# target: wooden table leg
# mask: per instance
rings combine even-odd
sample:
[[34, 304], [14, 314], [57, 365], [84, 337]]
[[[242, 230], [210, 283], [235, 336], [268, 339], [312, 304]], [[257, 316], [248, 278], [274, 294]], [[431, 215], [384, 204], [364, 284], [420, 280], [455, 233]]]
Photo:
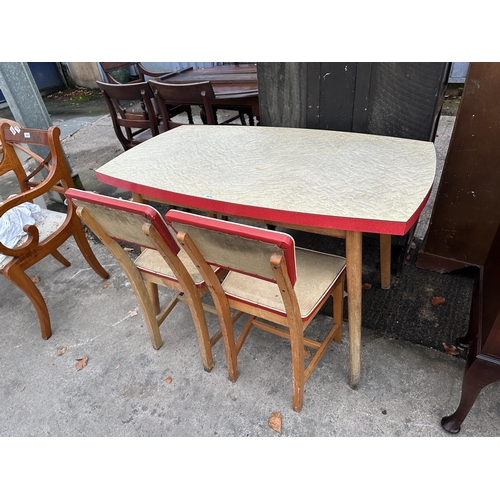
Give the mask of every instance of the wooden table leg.
[[137, 203], [144, 203], [144, 200], [142, 195], [141, 194], [132, 192], [132, 200]]
[[382, 289], [390, 289], [391, 273], [391, 235], [385, 234], [380, 234], [380, 252], [381, 286]]
[[346, 231], [346, 262], [347, 282], [348, 304], [349, 347], [350, 365], [350, 387], [357, 390], [360, 378], [361, 337], [362, 301], [362, 232]]

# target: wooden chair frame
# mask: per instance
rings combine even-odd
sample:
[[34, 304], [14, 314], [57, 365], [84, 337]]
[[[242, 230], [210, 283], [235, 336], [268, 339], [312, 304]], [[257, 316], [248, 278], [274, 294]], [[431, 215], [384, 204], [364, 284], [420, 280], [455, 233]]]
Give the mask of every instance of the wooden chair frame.
[[[156, 111], [153, 105], [153, 94], [147, 82], [142, 82], [126, 84], [111, 84], [98, 81], [96, 83], [103, 93], [105, 99], [109, 109], [116, 136], [126, 151], [134, 146], [150, 138], [159, 134], [163, 130], [157, 116]], [[139, 101], [138, 105], [132, 108], [123, 106], [123, 101]]]
[[[53, 191], [63, 196], [67, 189], [75, 187], [60, 142], [60, 131], [58, 127], [51, 127], [47, 130], [22, 128], [18, 131], [7, 123], [0, 125], [0, 139], [3, 150], [3, 157], [0, 163], [0, 176], [13, 171], [19, 184], [20, 193], [6, 199], [0, 205], [0, 217], [9, 210], [25, 202], [30, 202]], [[50, 317], [46, 303], [36, 285], [26, 273], [27, 269], [50, 254], [65, 266], [70, 266], [70, 262], [59, 253], [58, 248], [72, 235], [78, 247], [91, 268], [104, 279], [109, 278], [108, 274], [98, 261], [89, 245], [81, 222], [74, 211], [72, 206], [68, 206], [67, 212], [63, 222], [48, 237], [41, 241], [39, 231], [36, 225], [25, 225], [24, 230], [28, 235], [27, 240], [19, 246], [9, 248], [0, 243], [0, 253], [12, 259], [1, 270], [3, 275], [22, 290], [31, 301], [38, 315], [43, 340], [52, 336]], [[28, 174], [21, 163], [16, 151], [21, 151], [38, 164], [34, 170]], [[43, 159], [25, 146], [35, 145], [48, 147], [48, 155]], [[35, 181], [35, 176], [45, 171], [46, 176], [41, 182]], [[45, 211], [46, 216], [52, 211]]]
[[[113, 84], [124, 85], [113, 77], [112, 72], [120, 69], [133, 67], [136, 73], [129, 83], [147, 82], [150, 79], [164, 79], [192, 69], [192, 67], [184, 68], [178, 71], [170, 72], [157, 72], [149, 70], [143, 66], [143, 64], [139, 62], [101, 62], [100, 64], [106, 76], [108, 83]], [[188, 115], [188, 123], [193, 124], [192, 112], [190, 106], [170, 106], [168, 110], [169, 116], [173, 117], [184, 112]], [[127, 108], [127, 112], [132, 113], [142, 113], [141, 105], [136, 105]], [[160, 123], [161, 119], [160, 113], [156, 112], [158, 123]]]
[[[130, 282], [143, 313], [154, 349], [159, 349], [163, 344], [159, 328], [176, 305], [180, 301], [188, 304], [193, 320], [199, 344], [204, 369], [209, 372], [214, 366], [212, 348], [223, 335], [220, 330], [211, 337], [209, 333], [204, 311], [216, 313], [215, 307], [202, 302], [201, 298], [209, 290], [205, 282], [195, 283], [192, 276], [181, 259], [180, 247], [168, 229], [160, 214], [153, 208], [147, 205], [113, 198], [97, 194], [72, 189], [67, 192], [68, 199], [77, 207], [77, 214], [102, 242], [121, 266]], [[173, 273], [166, 276], [159, 267], [155, 269], [141, 267], [139, 263], [141, 256], [133, 262], [117, 241], [122, 241], [138, 245], [150, 252], [157, 252]], [[174, 298], [161, 308], [158, 293], [158, 285], [164, 286], [177, 292]], [[216, 271], [217, 276], [222, 276], [226, 273], [221, 269]]]
[[[297, 277], [295, 251], [311, 251], [296, 249], [292, 237], [283, 233], [181, 212], [171, 209], [165, 217], [176, 233], [181, 245], [196, 264], [209, 287], [219, 316], [226, 352], [229, 379], [234, 382], [238, 377], [237, 357], [252, 327], [258, 328], [290, 340], [292, 355], [293, 409], [298, 412], [303, 408], [304, 385], [322, 357], [331, 341], [340, 342], [342, 334], [344, 283], [345, 275], [345, 259], [334, 256], [327, 256], [337, 261], [338, 269], [333, 281], [315, 305], [314, 309], [306, 318], [302, 315], [295, 287]], [[281, 296], [284, 311], [276, 311], [258, 302], [248, 299], [238, 300], [233, 296], [234, 289], [228, 294], [226, 285], [232, 273], [241, 273], [277, 284], [272, 293]], [[333, 296], [333, 327], [321, 342], [305, 337], [304, 331], [330, 296]], [[236, 342], [235, 338], [231, 309], [251, 315]], [[222, 285], [212, 271], [213, 264], [230, 271]], [[305, 348], [317, 350], [305, 368], [304, 358], [309, 353]], [[275, 324], [270, 325], [262, 319]], [[302, 281], [308, 277], [301, 276]], [[318, 252], [313, 253], [324, 256]]]
[[163, 82], [153, 81], [148, 81], [154, 95], [156, 104], [161, 114], [165, 130], [169, 130], [182, 125], [181, 123], [173, 122], [169, 113], [169, 107], [174, 106], [188, 105], [191, 106], [195, 105], [200, 106], [205, 116], [205, 122], [209, 125], [216, 125], [216, 121], [212, 105], [215, 100], [215, 95], [211, 83], [207, 81], [185, 84], [171, 84]]

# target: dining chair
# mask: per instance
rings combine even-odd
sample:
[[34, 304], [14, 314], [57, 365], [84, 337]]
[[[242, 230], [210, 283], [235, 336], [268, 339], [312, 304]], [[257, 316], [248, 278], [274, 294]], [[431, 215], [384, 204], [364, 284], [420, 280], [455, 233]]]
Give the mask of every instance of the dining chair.
[[160, 77], [164, 77], [172, 73], [170, 72], [155, 72], [147, 69], [139, 62], [99, 62], [100, 65], [108, 82], [116, 84], [125, 83], [131, 83], [135, 81], [146, 81], [148, 76], [156, 78]]
[[[187, 83], [169, 83], [150, 80], [149, 83], [153, 91], [157, 105], [161, 113], [163, 121], [165, 125], [165, 130], [169, 130], [178, 126], [183, 125], [183, 123], [172, 121], [167, 114], [168, 106], [175, 105], [187, 105], [200, 107], [200, 114], [203, 124], [212, 125], [218, 124], [217, 115], [217, 110], [222, 108], [217, 107], [216, 97], [212, 85], [210, 81]], [[243, 112], [238, 110], [239, 115], [228, 119], [220, 123], [222, 125], [230, 123], [240, 116], [242, 124], [246, 124]]]
[[[163, 125], [159, 122], [157, 114], [153, 104], [154, 97], [150, 88], [147, 82], [142, 82], [123, 84], [113, 84], [96, 81], [97, 85], [102, 91], [110, 113], [116, 136], [125, 150], [130, 149], [136, 145], [147, 140], [163, 131]], [[135, 105], [133, 109], [131, 105]]]
[[[212, 347], [222, 336], [220, 331], [210, 337], [204, 310], [217, 314], [215, 310], [210, 304], [202, 303], [201, 298], [209, 289], [190, 259], [181, 248], [158, 211], [146, 204], [123, 200], [75, 189], [67, 190], [66, 196], [76, 208], [76, 212], [82, 220], [97, 236], [121, 266], [130, 282], [143, 313], [154, 350], [162, 346], [160, 326], [179, 301], [187, 303], [191, 312], [199, 344], [204, 369], [210, 372], [214, 365]], [[158, 292], [158, 285], [166, 287], [178, 292], [161, 310]], [[127, 245], [134, 244], [144, 249], [134, 261], [120, 245], [120, 241]], [[219, 277], [225, 273], [221, 268], [215, 268], [214, 275]]]
[[[23, 128], [4, 123], [0, 127], [0, 140], [3, 150], [3, 155], [0, 165], [0, 176], [14, 174], [17, 181], [16, 192], [0, 203], [0, 213], [1, 227], [8, 230], [1, 231], [2, 237], [0, 243], [0, 269], [3, 275], [24, 292], [33, 304], [38, 316], [43, 340], [52, 336], [50, 317], [46, 303], [36, 285], [26, 273], [27, 269], [39, 262], [50, 254], [65, 266], [70, 266], [70, 262], [60, 254], [58, 248], [72, 236], [85, 259], [93, 270], [104, 279], [109, 278], [108, 274], [98, 261], [89, 245], [81, 222], [70, 205], [65, 213], [41, 208], [33, 202], [36, 198], [42, 197], [51, 191], [62, 197], [68, 189], [75, 186], [67, 165], [60, 141], [60, 129], [54, 126], [46, 130]], [[31, 173], [27, 173], [17, 153], [37, 164]], [[47, 148], [48, 154], [44, 159], [27, 148], [33, 145]], [[42, 171], [47, 175], [39, 182], [34, 178], [43, 177]]]
[[[177, 71], [169, 72], [158, 72], [147, 69], [141, 62], [100, 62], [101, 67], [107, 79], [107, 83], [114, 84], [123, 84], [130, 83], [145, 82], [151, 79], [161, 79], [176, 75], [192, 69], [192, 67], [183, 68]], [[186, 113], [189, 123], [193, 124], [192, 113], [190, 106], [170, 106], [168, 110], [171, 117], [177, 116], [182, 113]], [[136, 103], [126, 108], [128, 113], [142, 113], [141, 103]], [[156, 117], [160, 120], [160, 115], [158, 112]]]
[[215, 100], [215, 95], [212, 86], [209, 82], [200, 82], [185, 84], [172, 84], [155, 81], [148, 81], [154, 95], [156, 104], [162, 118], [165, 130], [169, 130], [184, 124], [179, 122], [173, 122], [168, 112], [168, 107], [174, 105], [180, 105], [199, 106], [204, 117], [203, 122], [209, 125], [216, 125], [212, 104]]
[[108, 82], [111, 83], [128, 83], [136, 81], [146, 81], [150, 78], [166, 78], [192, 69], [192, 67], [187, 67], [174, 71], [164, 71], [160, 72], [147, 69], [141, 62], [99, 62], [100, 65]]
[[[165, 217], [176, 233], [181, 246], [192, 259], [208, 285], [219, 316], [226, 353], [229, 379], [234, 382], [238, 377], [237, 357], [252, 327], [256, 327], [289, 340], [291, 344], [293, 393], [293, 409], [298, 412], [302, 409], [304, 396], [304, 385], [322, 357], [331, 341], [341, 342], [342, 332], [345, 258], [295, 247], [295, 242], [289, 234], [169, 209]], [[305, 336], [305, 330], [330, 296], [333, 296], [333, 326], [321, 342]], [[230, 309], [249, 314], [249, 318], [236, 341]], [[227, 270], [228, 274], [221, 284], [210, 267], [217, 266]], [[305, 358], [311, 354], [309, 348], [317, 351], [306, 365]]]

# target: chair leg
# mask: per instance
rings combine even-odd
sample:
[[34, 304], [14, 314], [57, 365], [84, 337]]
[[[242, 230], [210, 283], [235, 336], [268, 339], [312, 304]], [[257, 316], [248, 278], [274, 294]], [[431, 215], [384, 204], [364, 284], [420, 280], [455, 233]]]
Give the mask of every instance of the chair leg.
[[15, 266], [13, 266], [7, 269], [4, 269], [3, 274], [7, 278], [19, 288], [31, 301], [38, 315], [41, 331], [42, 338], [46, 340], [50, 338], [52, 334], [49, 313], [44, 299], [34, 282], [31, 279], [23, 270]]
[[292, 356], [292, 369], [293, 391], [293, 407], [294, 411], [299, 412], [301, 411], [303, 405], [305, 380], [304, 353], [304, 345], [303, 332], [298, 329], [296, 325], [290, 325], [290, 332]]
[[83, 227], [78, 219], [75, 222], [74, 227], [73, 236], [77, 245], [85, 259], [94, 271], [100, 276], [104, 279], [109, 279], [109, 274], [102, 266], [97, 259], [90, 246], [84, 232]]
[[148, 291], [152, 305], [156, 315], [158, 315], [159, 314], [161, 309], [158, 291], [158, 285], [152, 282], [146, 281], [145, 285]]
[[128, 277], [145, 319], [153, 348], [156, 350], [160, 349], [163, 343], [161, 337], [159, 326], [155, 309], [146, 286], [143, 281], [139, 271], [130, 264], [122, 262], [122, 268]]
[[187, 112], [188, 119], [188, 123], [190, 124], [194, 124], [192, 112], [191, 107], [189, 106], [186, 112]]
[[67, 267], [69, 267], [71, 264], [59, 251], [55, 250], [51, 253], [52, 256], [62, 264]]
[[203, 307], [201, 300], [192, 298], [189, 293], [185, 295], [190, 309], [196, 332], [203, 364], [205, 371], [210, 372], [214, 366], [210, 336]]
[[242, 125], [246, 125], [246, 122], [244, 113], [240, 111], [239, 114], [239, 115], [241, 122]]

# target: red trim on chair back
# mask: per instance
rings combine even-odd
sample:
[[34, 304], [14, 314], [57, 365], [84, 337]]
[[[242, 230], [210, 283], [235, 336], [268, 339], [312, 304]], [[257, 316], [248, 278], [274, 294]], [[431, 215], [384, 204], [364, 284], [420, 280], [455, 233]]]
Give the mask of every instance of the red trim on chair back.
[[[158, 232], [174, 254], [178, 254], [180, 248], [174, 237], [169, 230], [160, 213], [152, 207], [145, 204], [119, 199], [72, 188], [65, 192], [65, 197], [77, 206], [80, 206], [79, 201], [90, 205], [95, 205], [140, 216], [144, 218], [146, 222], [150, 222]], [[110, 234], [115, 239], [126, 241], [144, 246], [152, 247], [151, 243], [147, 240], [147, 245], [145, 245], [147, 238], [139, 242], [121, 238]]]
[[[295, 243], [291, 235], [284, 233], [246, 225], [179, 211], [170, 209], [164, 217], [174, 230], [184, 230], [181, 225], [184, 225], [247, 239], [250, 240], [276, 246], [283, 252], [288, 272], [292, 285], [296, 283]], [[257, 276], [264, 279], [273, 281], [274, 280], [270, 271], [266, 276], [259, 273], [245, 271], [245, 265], [230, 266], [223, 262], [223, 258], [219, 261], [216, 255], [213, 259], [206, 259], [209, 264], [218, 266], [235, 271]], [[228, 246], [220, 251], [221, 257], [226, 252], [231, 250]], [[185, 231], [189, 234], [189, 230]]]

